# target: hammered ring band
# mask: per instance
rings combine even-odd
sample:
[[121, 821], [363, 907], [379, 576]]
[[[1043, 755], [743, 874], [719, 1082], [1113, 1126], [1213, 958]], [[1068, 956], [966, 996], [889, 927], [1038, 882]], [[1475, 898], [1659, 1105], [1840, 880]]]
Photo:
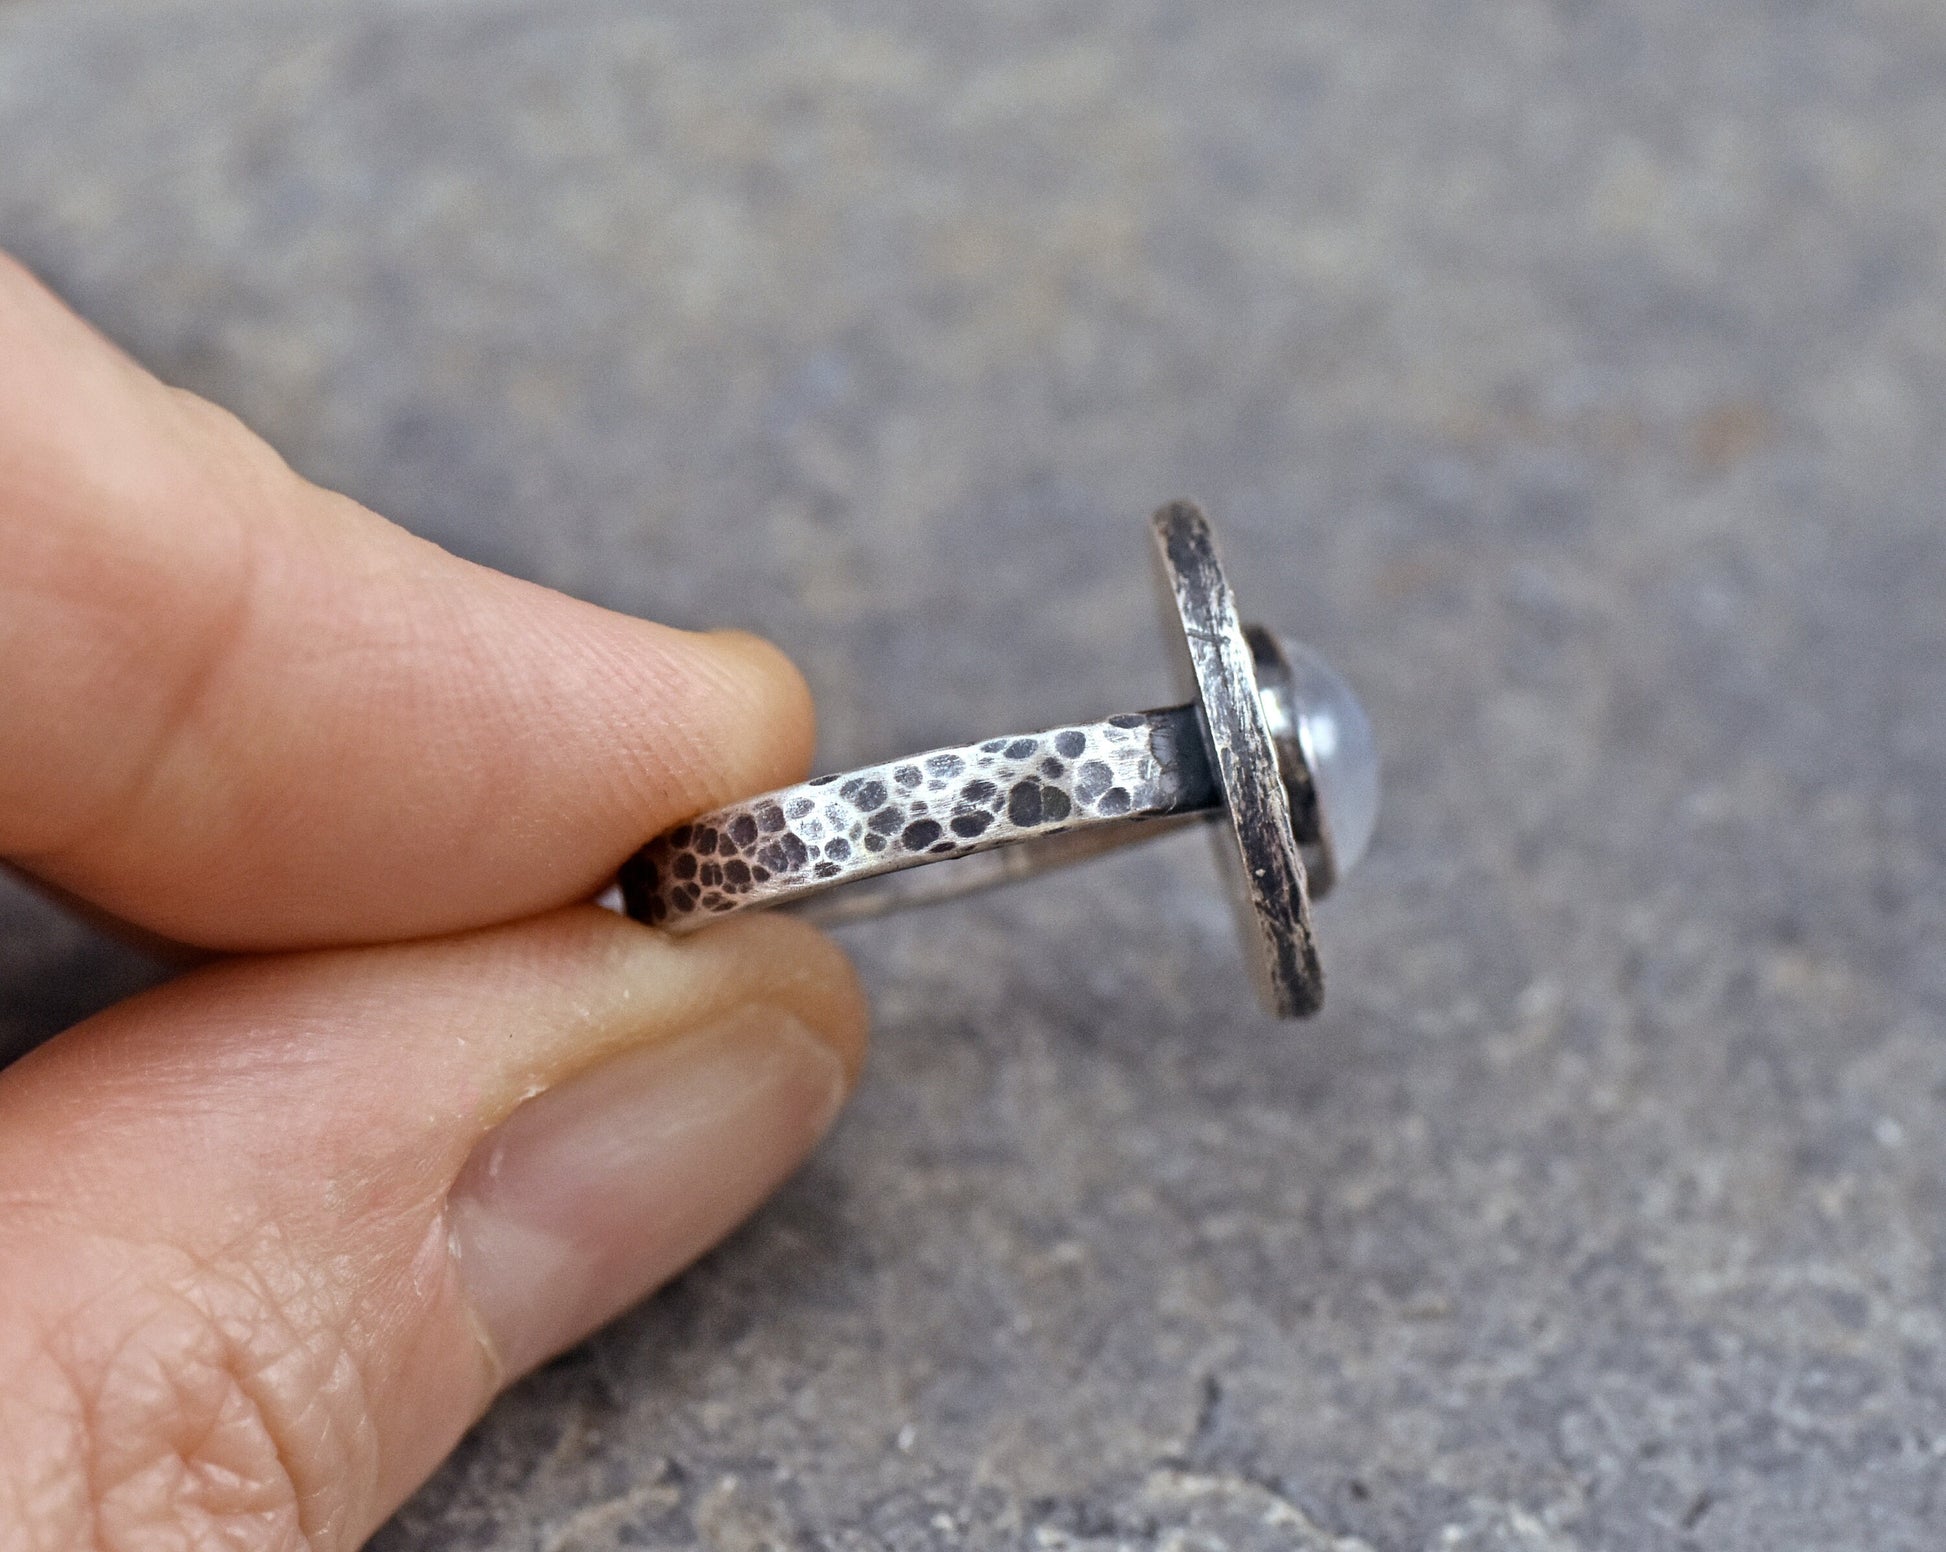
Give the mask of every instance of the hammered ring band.
[[[803, 782], [696, 817], [649, 843], [623, 868], [620, 883], [629, 915], [672, 932], [686, 932], [737, 911], [784, 905], [815, 906], [828, 920], [860, 916], [1039, 870], [1204, 817], [1219, 823], [1219, 852], [1232, 873], [1250, 963], [1267, 1009], [1284, 1017], [1314, 1012], [1322, 1002], [1322, 982], [1309, 911], [1310, 897], [1327, 892], [1363, 852], [1377, 813], [1377, 757], [1369, 723], [1350, 689], [1314, 654], [1240, 622], [1206, 516], [1186, 500], [1162, 507], [1151, 523], [1163, 592], [1177, 624], [1181, 677], [1192, 698], [1184, 704], [947, 748]], [[962, 857], [961, 877], [930, 887], [887, 876]]]

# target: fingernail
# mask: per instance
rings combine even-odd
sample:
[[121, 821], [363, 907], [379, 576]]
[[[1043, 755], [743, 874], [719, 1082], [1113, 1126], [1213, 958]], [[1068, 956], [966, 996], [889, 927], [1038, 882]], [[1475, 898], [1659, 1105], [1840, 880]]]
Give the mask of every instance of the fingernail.
[[847, 1090], [844, 1066], [835, 1050], [802, 1023], [774, 1008], [750, 1007], [707, 1029], [614, 1057], [523, 1105], [477, 1146], [451, 1193], [451, 1236], [463, 1281], [503, 1370], [510, 1378], [572, 1344], [675, 1274], [743, 1219], [793, 1170], [829, 1126]]

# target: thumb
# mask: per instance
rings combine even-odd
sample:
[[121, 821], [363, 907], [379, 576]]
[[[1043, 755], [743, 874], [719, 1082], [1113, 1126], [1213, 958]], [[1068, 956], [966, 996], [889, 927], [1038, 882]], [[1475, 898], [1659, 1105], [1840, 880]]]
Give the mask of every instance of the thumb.
[[794, 1168], [834, 1115], [863, 1051], [863, 1002], [838, 951], [798, 923], [752, 919], [677, 942], [589, 907], [448, 940], [232, 963], [199, 972], [102, 1014], [0, 1073], [0, 1545], [357, 1546], [436, 1465], [504, 1381], [579, 1338], [675, 1272], [730, 1229]]

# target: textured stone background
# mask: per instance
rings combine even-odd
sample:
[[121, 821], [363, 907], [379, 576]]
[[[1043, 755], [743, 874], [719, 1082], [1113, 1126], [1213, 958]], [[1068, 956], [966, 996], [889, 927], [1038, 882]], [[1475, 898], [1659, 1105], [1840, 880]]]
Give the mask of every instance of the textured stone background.
[[[461, 551], [629, 610], [763, 628], [799, 654], [820, 692], [833, 762], [1154, 702], [1166, 687], [1140, 519], [1163, 496], [1197, 493], [1219, 518], [1246, 600], [1331, 653], [1368, 696], [1391, 764], [1377, 852], [1321, 919], [1332, 1001], [1314, 1026], [1276, 1028], [1249, 1006], [1213, 867], [1196, 840], [852, 937], [880, 1009], [874, 1069], [839, 1135], [760, 1220], [667, 1294], [508, 1397], [379, 1547], [821, 1549], [1937, 1549], [1946, 1520], [1946, 518], [1946, 14], [1935, 0], [1453, 0], [822, 3], [0, 2], [0, 236], [159, 370], [236, 408], [302, 467]], [[10, 895], [0, 945], [0, 1027], [14, 1050], [142, 980], [143, 966]]]

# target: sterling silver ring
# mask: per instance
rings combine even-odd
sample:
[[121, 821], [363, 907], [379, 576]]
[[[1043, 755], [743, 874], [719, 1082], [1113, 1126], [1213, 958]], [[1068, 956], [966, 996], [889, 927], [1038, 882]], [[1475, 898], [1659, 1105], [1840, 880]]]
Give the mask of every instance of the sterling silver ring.
[[[1219, 852], [1230, 869], [1248, 959], [1267, 1010], [1287, 1018], [1317, 1011], [1323, 990], [1309, 907], [1354, 866], [1369, 840], [1378, 807], [1378, 760], [1369, 722], [1349, 688], [1315, 655], [1239, 618], [1207, 518], [1195, 504], [1182, 500], [1161, 508], [1150, 523], [1188, 704], [952, 747], [808, 781], [701, 815], [649, 843], [621, 870], [622, 895], [629, 915], [670, 932], [689, 932], [736, 911], [796, 904], [825, 921], [854, 919], [954, 895], [1074, 860], [1196, 820], [1220, 822]], [[890, 875], [951, 859], [970, 859], [935, 883]]]

